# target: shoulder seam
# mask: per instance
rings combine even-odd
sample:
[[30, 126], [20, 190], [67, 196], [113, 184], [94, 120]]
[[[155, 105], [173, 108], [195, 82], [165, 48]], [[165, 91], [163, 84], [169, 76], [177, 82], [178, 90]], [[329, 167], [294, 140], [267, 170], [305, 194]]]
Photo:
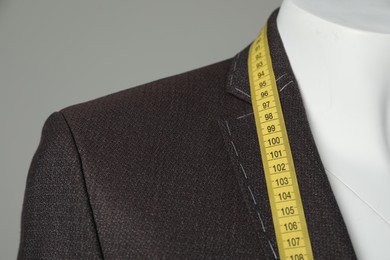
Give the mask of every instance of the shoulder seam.
[[64, 121], [67, 126], [72, 139], [74, 145], [77, 151], [77, 155], [80, 162], [80, 169], [82, 173], [83, 183], [84, 188], [86, 192], [88, 202], [88, 206], [90, 210], [92, 219], [92, 221], [96, 234], [100, 254], [103, 258], [103, 252], [99, 235], [97, 227], [97, 225], [95, 217], [93, 213], [93, 209], [91, 203], [89, 193], [87, 187], [86, 179], [85, 177], [83, 164], [82, 160], [81, 155], [78, 148], [74, 134], [64, 114], [60, 111], [56, 112], [59, 113], [62, 117]]

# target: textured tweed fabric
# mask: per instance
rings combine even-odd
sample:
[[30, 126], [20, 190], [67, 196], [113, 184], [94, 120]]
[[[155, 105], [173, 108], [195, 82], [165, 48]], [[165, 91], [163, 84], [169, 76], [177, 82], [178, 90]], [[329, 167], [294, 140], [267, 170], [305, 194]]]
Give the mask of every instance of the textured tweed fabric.
[[[209, 65], [64, 108], [50, 115], [43, 126], [41, 140], [32, 160], [28, 174], [21, 220], [21, 234], [18, 259], [279, 259], [250, 96], [247, 65], [249, 45], [233, 57]], [[316, 259], [356, 259], [347, 230], [328, 181], [309, 127], [299, 90], [276, 26], [278, 8], [268, 18], [268, 36], [278, 88], [294, 160], [314, 255]]]

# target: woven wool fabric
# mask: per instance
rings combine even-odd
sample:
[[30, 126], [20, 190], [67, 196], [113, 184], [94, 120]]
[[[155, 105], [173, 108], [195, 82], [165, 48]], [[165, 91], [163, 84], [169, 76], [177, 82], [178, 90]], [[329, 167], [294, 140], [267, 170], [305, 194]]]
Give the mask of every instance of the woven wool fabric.
[[[279, 257], [268, 198], [250, 95], [247, 62], [249, 45], [235, 56], [209, 65], [64, 108], [51, 114], [44, 123], [40, 142], [32, 160], [27, 178], [21, 223], [21, 234], [18, 259], [274, 259]], [[270, 49], [282, 107], [294, 160], [309, 232], [315, 259], [356, 259], [346, 227], [327, 178], [311, 133], [298, 87], [276, 26], [277, 8], [268, 19], [268, 34]]]

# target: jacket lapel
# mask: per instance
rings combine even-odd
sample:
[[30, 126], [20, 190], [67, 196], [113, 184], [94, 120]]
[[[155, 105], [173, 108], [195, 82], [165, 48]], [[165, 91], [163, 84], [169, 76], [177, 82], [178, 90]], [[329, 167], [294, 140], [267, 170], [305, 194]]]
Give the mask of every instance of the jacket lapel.
[[[315, 258], [344, 259], [356, 259], [355, 254], [344, 222], [328, 180], [309, 126], [300, 92], [277, 28], [276, 20], [279, 8], [270, 15], [268, 22], [268, 37], [273, 66], [287, 130], [294, 161], [313, 252]], [[250, 44], [249, 44], [233, 58], [227, 79], [226, 92], [249, 104], [248, 110], [240, 115], [227, 115], [218, 117], [218, 121], [235, 175], [253, 224], [261, 241], [261, 246], [266, 255], [267, 259], [279, 258], [266, 185], [254, 117], [251, 102], [247, 63]]]

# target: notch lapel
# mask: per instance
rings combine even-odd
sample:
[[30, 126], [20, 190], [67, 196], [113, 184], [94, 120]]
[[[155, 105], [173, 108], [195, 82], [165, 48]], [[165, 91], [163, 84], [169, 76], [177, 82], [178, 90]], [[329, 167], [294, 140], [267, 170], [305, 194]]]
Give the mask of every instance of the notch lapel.
[[[270, 15], [268, 22], [268, 38], [274, 72], [289, 139], [299, 185], [310, 238], [315, 259], [356, 259], [355, 254], [344, 222], [328, 180], [309, 126], [300, 92], [277, 28], [276, 20], [279, 8]], [[279, 254], [272, 219], [260, 150], [251, 100], [247, 63], [250, 43], [233, 58], [227, 79], [226, 92], [249, 104], [248, 110], [240, 115], [225, 115], [218, 118], [219, 125], [232, 166], [232, 173], [226, 173], [235, 175], [245, 203], [251, 216], [252, 224], [262, 242], [260, 246], [266, 254], [267, 259], [279, 259]]]

